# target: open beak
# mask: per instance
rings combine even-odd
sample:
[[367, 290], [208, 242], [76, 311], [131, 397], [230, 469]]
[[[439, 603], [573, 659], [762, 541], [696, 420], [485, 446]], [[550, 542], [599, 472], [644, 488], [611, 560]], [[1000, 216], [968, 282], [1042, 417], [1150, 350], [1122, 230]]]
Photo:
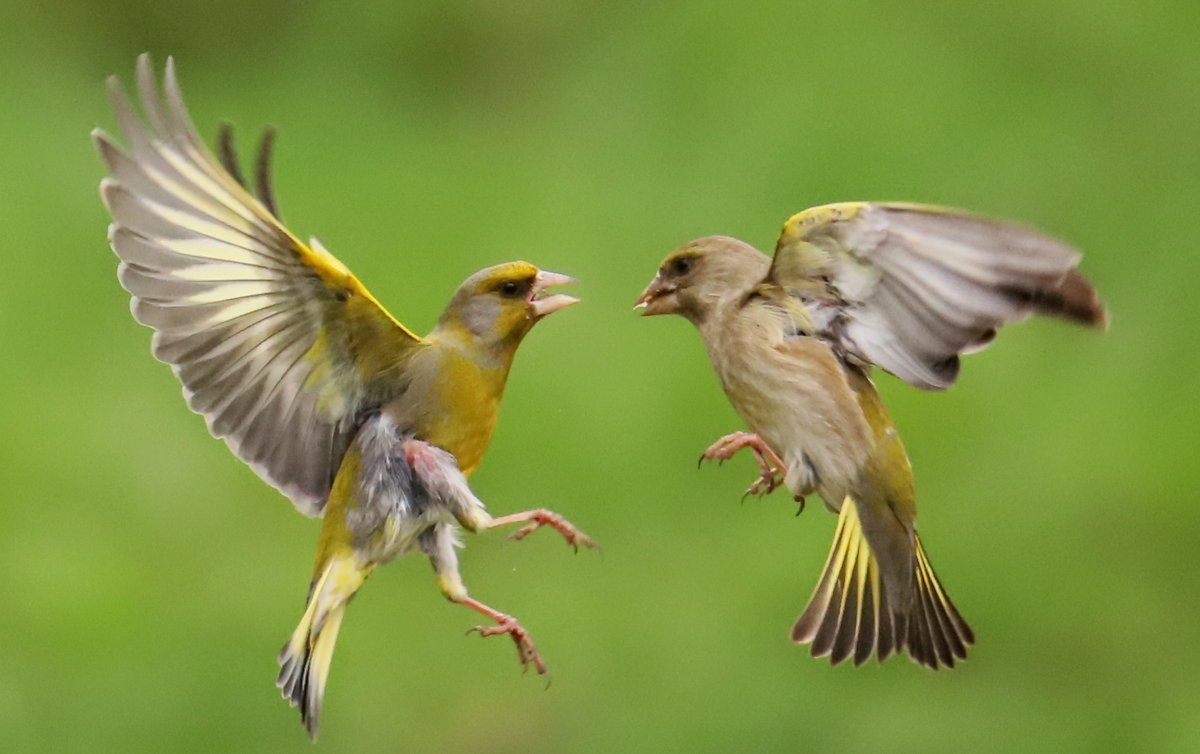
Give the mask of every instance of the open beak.
[[541, 295], [546, 288], [574, 283], [575, 279], [566, 275], [542, 270], [537, 273], [530, 294], [530, 305], [535, 316], [540, 318], [579, 302], [577, 298], [563, 294]]
[[642, 293], [634, 306], [634, 310], [639, 310], [642, 316], [675, 313], [677, 305], [674, 298], [676, 286], [666, 281], [661, 276], [657, 275], [655, 277]]

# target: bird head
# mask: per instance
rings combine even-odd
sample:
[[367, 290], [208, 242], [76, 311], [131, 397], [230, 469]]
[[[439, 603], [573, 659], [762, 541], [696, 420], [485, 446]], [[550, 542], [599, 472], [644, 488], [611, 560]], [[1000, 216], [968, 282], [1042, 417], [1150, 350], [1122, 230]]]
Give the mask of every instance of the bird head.
[[654, 278], [642, 293], [635, 306], [645, 316], [664, 314], [678, 314], [698, 324], [717, 306], [727, 300], [736, 300], [764, 279], [770, 267], [770, 258], [745, 243], [731, 237], [711, 236], [690, 241], [671, 252], [662, 262]]
[[516, 261], [482, 269], [466, 279], [451, 298], [439, 321], [437, 329], [465, 331], [480, 345], [496, 347], [515, 346], [537, 321], [554, 312], [578, 302], [577, 298], [562, 294], [543, 295], [548, 288], [574, 282], [573, 278], [562, 274], [541, 270], [528, 262]]

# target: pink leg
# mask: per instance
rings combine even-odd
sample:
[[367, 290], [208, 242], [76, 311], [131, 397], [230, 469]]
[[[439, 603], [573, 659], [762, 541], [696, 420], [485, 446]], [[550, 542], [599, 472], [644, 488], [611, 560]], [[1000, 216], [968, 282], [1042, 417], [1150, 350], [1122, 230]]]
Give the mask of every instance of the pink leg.
[[703, 453], [700, 459], [701, 463], [706, 460], [717, 460], [721, 463], [733, 457], [736, 452], [747, 447], [751, 448], [760, 469], [760, 475], [747, 490], [746, 494], [764, 495], [769, 493], [782, 484], [785, 465], [776, 452], [766, 444], [758, 434], [739, 431], [720, 438]]
[[461, 600], [462, 604], [483, 614], [497, 623], [493, 626], [477, 626], [470, 630], [479, 632], [482, 637], [505, 634], [510, 635], [517, 647], [519, 660], [526, 671], [532, 663], [539, 674], [545, 674], [548, 670], [536, 649], [528, 632], [516, 618], [496, 610], [467, 596]]
[[512, 540], [520, 540], [543, 526], [549, 526], [559, 532], [567, 542], [578, 552], [580, 544], [592, 549], [597, 547], [593, 540], [560, 515], [547, 509], [536, 509], [493, 518], [488, 524], [488, 528], [494, 528], [510, 524], [529, 522], [509, 536]]

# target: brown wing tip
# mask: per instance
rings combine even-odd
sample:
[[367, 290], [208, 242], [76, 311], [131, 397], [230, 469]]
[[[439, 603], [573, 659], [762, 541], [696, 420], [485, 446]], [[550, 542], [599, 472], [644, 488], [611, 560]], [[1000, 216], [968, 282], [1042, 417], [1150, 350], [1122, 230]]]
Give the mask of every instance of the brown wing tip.
[[278, 211], [275, 199], [272, 178], [271, 161], [276, 134], [274, 127], [267, 127], [264, 131], [260, 142], [256, 165], [255, 177], [259, 198], [272, 215], [279, 217]]
[[1070, 269], [1056, 284], [1033, 289], [1001, 288], [1002, 292], [1024, 306], [1029, 306], [1038, 314], [1057, 317], [1085, 326], [1107, 329], [1109, 322], [1109, 314], [1097, 292], [1088, 280], [1075, 269]]
[[223, 167], [239, 185], [246, 188], [246, 184], [238, 163], [237, 153], [232, 124], [228, 122], [222, 122], [219, 127], [217, 139], [217, 150], [219, 159]]
[[1065, 276], [1047, 299], [1038, 305], [1041, 310], [1084, 325], [1107, 329], [1110, 320], [1109, 313], [1091, 283], [1077, 270], [1072, 269]]

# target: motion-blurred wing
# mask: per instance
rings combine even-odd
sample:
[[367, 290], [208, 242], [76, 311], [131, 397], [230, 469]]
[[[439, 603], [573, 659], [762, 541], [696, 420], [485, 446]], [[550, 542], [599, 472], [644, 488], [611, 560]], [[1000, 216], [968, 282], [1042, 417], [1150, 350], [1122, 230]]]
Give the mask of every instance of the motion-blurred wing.
[[394, 320], [340, 262], [313, 240], [311, 247], [300, 242], [208, 152], [197, 137], [183, 104], [172, 61], [167, 62], [164, 101], [160, 99], [148, 56], [138, 59], [138, 87], [146, 124], [134, 114], [114, 78], [108, 80], [118, 122], [129, 148], [124, 153], [100, 130], [93, 134], [112, 176], [101, 181], [101, 192], [115, 222], [110, 226], [111, 245], [121, 260], [118, 279], [132, 295], [131, 310], [138, 321], [155, 329], [152, 352], [180, 378], [190, 408], [204, 416], [209, 428], [264, 479], [287, 495], [303, 513], [318, 516], [361, 412], [381, 399], [371, 377], [398, 365], [423, 341]]
[[789, 219], [783, 229], [768, 279], [805, 301], [814, 313], [821, 334], [844, 352], [876, 365], [923, 389], [943, 389], [955, 383], [961, 355], [987, 346], [1001, 325], [1026, 318], [1033, 313], [1049, 314], [1084, 324], [1105, 326], [1108, 315], [1090, 283], [1075, 269], [1081, 256], [1072, 248], [1029, 229], [932, 206], [885, 203], [839, 203], [805, 210]]

